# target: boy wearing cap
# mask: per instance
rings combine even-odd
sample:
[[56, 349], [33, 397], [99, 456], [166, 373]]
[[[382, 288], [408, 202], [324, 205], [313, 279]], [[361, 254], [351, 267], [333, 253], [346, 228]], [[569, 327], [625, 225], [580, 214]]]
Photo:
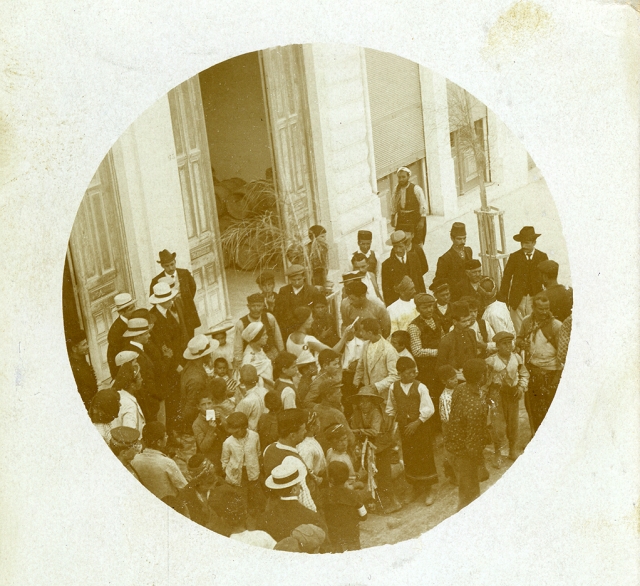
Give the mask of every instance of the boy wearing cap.
[[296, 360], [296, 366], [300, 375], [300, 378], [296, 390], [296, 405], [303, 405], [313, 380], [318, 372], [318, 365], [315, 358], [311, 352], [308, 350], [303, 350]]
[[135, 309], [135, 301], [129, 293], [119, 293], [114, 298], [115, 307], [118, 313], [118, 318], [112, 323], [107, 336], [108, 345], [107, 352], [107, 360], [110, 372], [112, 378], [116, 378], [117, 368], [115, 364], [115, 356], [121, 351], [122, 347], [126, 342], [123, 338], [123, 334], [126, 333], [128, 321]]
[[186, 339], [192, 339], [195, 329], [201, 325], [194, 299], [196, 294], [196, 283], [191, 273], [186, 269], [176, 268], [176, 252], [171, 253], [165, 249], [159, 253], [159, 258], [157, 262], [164, 270], [153, 278], [150, 285], [150, 294], [153, 294], [154, 286], [164, 277], [168, 277], [173, 280], [174, 285], [174, 289], [177, 293], [175, 302], [178, 309], [178, 313], [184, 316], [184, 324]]
[[346, 434], [348, 450], [352, 452], [355, 446], [355, 437], [344, 415], [341, 410], [342, 404], [341, 384], [330, 380], [325, 380], [319, 389], [320, 402], [313, 407], [313, 411], [318, 417], [320, 429], [316, 437], [325, 452], [331, 447], [329, 438], [327, 436], [327, 430], [334, 425], [341, 425]]
[[452, 326], [451, 309], [451, 296], [449, 284], [445, 281], [441, 279], [434, 279], [429, 288], [432, 291], [436, 301], [436, 306], [434, 316], [440, 323], [444, 332], [448, 332]]
[[273, 314], [266, 311], [263, 295], [258, 292], [247, 297], [247, 306], [249, 310], [248, 314], [239, 319], [236, 323], [234, 329], [234, 338], [233, 363], [235, 368], [238, 368], [242, 362], [244, 350], [246, 349], [247, 343], [241, 335], [251, 323], [261, 323], [267, 335], [267, 342], [264, 349], [268, 357], [273, 359], [277, 353], [285, 350], [280, 328]]
[[324, 349], [318, 355], [318, 363], [320, 367], [320, 372], [313, 380], [305, 397], [303, 406], [308, 409], [313, 409], [314, 405], [320, 401], [320, 389], [324, 383], [328, 380], [339, 384], [342, 380], [341, 355], [331, 349]]
[[286, 340], [289, 336], [296, 328], [296, 320], [294, 314], [296, 308], [304, 306], [311, 307], [313, 301], [323, 296], [317, 289], [306, 283], [305, 267], [295, 264], [289, 267], [286, 272], [289, 283], [281, 288], [276, 296], [274, 314], [280, 328], [282, 335], [282, 339]]
[[470, 247], [465, 246], [467, 237], [465, 224], [460, 222], [454, 222], [451, 227], [450, 234], [452, 245], [450, 249], [438, 259], [435, 279], [441, 281], [445, 281], [451, 285], [458, 283], [465, 277], [465, 263], [474, 256]]
[[[518, 437], [519, 403], [528, 387], [529, 379], [529, 374], [520, 355], [514, 352], [514, 336], [511, 332], [500, 331], [493, 338], [497, 348], [497, 353], [487, 358], [489, 391], [487, 398], [490, 403], [490, 412], [492, 428], [492, 434], [497, 458], [501, 459], [501, 451], [508, 439], [509, 448], [508, 457], [513, 461], [519, 456], [516, 447]], [[504, 437], [506, 426], [506, 438]]]
[[547, 254], [535, 248], [537, 240], [540, 235], [536, 233], [533, 226], [524, 226], [518, 234], [514, 235], [513, 239], [521, 245], [520, 249], [509, 255], [505, 268], [498, 296], [499, 300], [507, 303], [510, 309], [512, 319], [516, 332], [519, 333], [523, 319], [532, 312], [532, 300], [535, 295], [542, 291], [542, 277], [537, 265], [548, 259]]
[[381, 277], [383, 298], [387, 307], [397, 300], [399, 296], [394, 287], [400, 283], [404, 276], [409, 276], [413, 282], [417, 292], [425, 292], [424, 276], [425, 272], [415, 252], [413, 251], [407, 252], [407, 238], [403, 231], [397, 230], [392, 233], [388, 242], [393, 247], [390, 256], [382, 264]]
[[273, 537], [276, 541], [280, 541], [290, 536], [295, 529], [302, 525], [314, 525], [326, 531], [326, 525], [319, 514], [303, 506], [299, 500], [303, 483], [307, 475], [306, 467], [301, 460], [293, 456], [286, 456], [281, 463], [272, 469], [265, 483], [266, 487], [273, 491], [273, 496], [265, 514], [260, 523], [261, 528]]

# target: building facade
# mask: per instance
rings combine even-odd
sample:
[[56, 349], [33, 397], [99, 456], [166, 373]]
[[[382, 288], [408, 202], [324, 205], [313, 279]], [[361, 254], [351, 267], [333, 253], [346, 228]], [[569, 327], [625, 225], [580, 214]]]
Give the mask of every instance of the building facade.
[[[220, 238], [225, 216], [215, 192], [217, 177], [252, 180], [263, 174], [275, 183], [279, 216], [285, 230], [305, 235], [309, 225], [322, 224], [328, 231], [330, 276], [336, 283], [356, 247], [357, 231], [368, 228], [374, 235], [373, 249], [383, 251], [389, 231], [389, 208], [398, 166], [412, 169], [412, 181], [424, 187], [431, 216], [450, 222], [471, 204], [477, 206], [477, 171], [467, 153], [461, 151], [456, 139], [455, 116], [451, 116], [451, 83], [436, 73], [397, 56], [351, 46], [314, 44], [273, 48], [232, 59], [185, 81], [143, 113], [114, 145], [101, 164], [85, 194], [72, 231], [65, 267], [63, 298], [65, 326], [83, 328], [89, 341], [91, 361], [100, 381], [108, 379], [106, 336], [115, 316], [113, 298], [117, 292], [130, 291], [140, 306], [148, 306], [149, 282], [159, 270], [158, 253], [162, 248], [177, 252], [177, 266], [191, 269], [198, 287], [196, 304], [205, 328], [230, 318], [234, 291], [229, 290]], [[486, 174], [488, 197], [514, 190], [528, 183], [528, 154], [522, 145], [493, 113], [474, 101], [475, 128], [484, 140], [489, 167]]]

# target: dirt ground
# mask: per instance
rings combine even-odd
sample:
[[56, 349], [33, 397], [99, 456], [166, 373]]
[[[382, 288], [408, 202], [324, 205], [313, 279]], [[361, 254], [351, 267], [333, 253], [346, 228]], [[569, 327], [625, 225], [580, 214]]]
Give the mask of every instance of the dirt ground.
[[[385, 515], [370, 514], [365, 522], [360, 524], [362, 549], [385, 544], [392, 544], [415, 538], [434, 527], [447, 518], [456, 513], [457, 507], [457, 487], [448, 480], [444, 474], [442, 462], [442, 439], [440, 435], [436, 440], [435, 458], [440, 482], [431, 488], [436, 498], [434, 504], [428, 507], [424, 505], [422, 500], [409, 503], [396, 513]], [[493, 448], [486, 447], [485, 454], [486, 467], [490, 474], [489, 479], [481, 483], [481, 493], [485, 493], [509, 468], [513, 461], [504, 458], [504, 466], [498, 469], [493, 466], [494, 461]], [[518, 450], [522, 451], [531, 438], [528, 416], [521, 400], [519, 416], [519, 437]], [[401, 476], [396, 481], [396, 488], [401, 498], [409, 493], [409, 487]]]

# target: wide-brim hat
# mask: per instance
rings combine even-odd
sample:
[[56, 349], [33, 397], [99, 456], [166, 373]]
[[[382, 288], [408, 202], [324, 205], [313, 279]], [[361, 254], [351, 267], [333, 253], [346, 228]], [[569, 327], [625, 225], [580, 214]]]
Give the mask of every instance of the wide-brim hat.
[[129, 293], [121, 293], [114, 296], [114, 302], [117, 310], [121, 310], [134, 304], [136, 302]]
[[286, 456], [281, 464], [277, 466], [271, 471], [271, 475], [266, 479], [265, 484], [269, 489], [278, 490], [288, 488], [302, 482], [306, 476], [306, 469], [301, 460], [293, 456]]
[[219, 344], [216, 340], [212, 340], [203, 334], [199, 334], [190, 340], [185, 351], [183, 353], [183, 357], [187, 360], [196, 360], [210, 354], [218, 348]]
[[137, 359], [139, 355], [135, 352], [130, 350], [126, 350], [118, 353], [115, 357], [115, 364], [119, 367], [128, 362], [132, 362], [133, 360]]
[[347, 398], [347, 400], [353, 403], [358, 403], [361, 399], [365, 398], [372, 399], [379, 403], [380, 405], [384, 404], [384, 398], [376, 393], [369, 387], [364, 386], [360, 389], [358, 393]]
[[292, 264], [286, 271], [286, 276], [289, 277], [299, 274], [305, 273], [305, 269], [302, 265], [296, 264]]
[[407, 239], [405, 232], [401, 230], [396, 230], [391, 234], [389, 238], [386, 242], [386, 244], [392, 246], [399, 243], [405, 242]]
[[175, 260], [176, 256], [176, 252], [171, 253], [166, 249], [165, 249], [159, 252], [159, 260], [155, 261], [159, 264], [167, 264]]
[[529, 241], [535, 241], [541, 234], [536, 233], [533, 226], [524, 226], [519, 233], [513, 236], [513, 239], [518, 242]]
[[150, 295], [149, 302], [154, 305], [163, 303], [173, 299], [177, 296], [178, 292], [170, 286], [168, 282], [158, 282], [153, 288], [153, 295]]
[[146, 319], [142, 318], [133, 318], [128, 321], [127, 329], [122, 336], [125, 338], [135, 337], [146, 333], [150, 331], [149, 323]]
[[214, 326], [207, 331], [205, 335], [212, 336], [218, 334], [225, 333], [230, 330], [234, 328], [234, 324], [229, 322], [224, 322], [215, 326]]

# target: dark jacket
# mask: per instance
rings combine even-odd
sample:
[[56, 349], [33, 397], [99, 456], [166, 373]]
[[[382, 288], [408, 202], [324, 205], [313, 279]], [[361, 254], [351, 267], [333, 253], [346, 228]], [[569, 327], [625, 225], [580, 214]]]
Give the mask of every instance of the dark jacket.
[[548, 259], [547, 254], [535, 249], [531, 261], [527, 261], [524, 251], [520, 249], [509, 256], [504, 272], [499, 292], [497, 299], [506, 303], [512, 310], [517, 308], [525, 295], [534, 296], [542, 290], [542, 277], [540, 272], [537, 267], [540, 263]]
[[[194, 330], [201, 325], [194, 299], [196, 294], [196, 284], [192, 275], [187, 269], [177, 268], [176, 271], [178, 277], [180, 290], [180, 298], [182, 302], [187, 332], [189, 339], [193, 337]], [[163, 271], [152, 279], [150, 287], [150, 295], [153, 294], [153, 287], [158, 283], [159, 279], [166, 275]]]
[[75, 356], [70, 353], [69, 358], [75, 381], [80, 395], [88, 411], [92, 400], [98, 391], [98, 387], [96, 377], [93, 368], [87, 361], [85, 356]]
[[132, 344], [125, 338], [125, 343], [122, 348], [122, 351], [132, 351], [138, 354], [137, 361], [140, 367], [140, 374], [142, 378], [142, 387], [137, 399], [145, 417], [147, 423], [156, 420], [160, 404], [164, 397], [157, 383], [158, 377], [159, 366], [155, 364], [147, 352]]
[[310, 524], [319, 527], [328, 533], [325, 522], [319, 514], [310, 510], [305, 507], [297, 500], [282, 500], [275, 496], [268, 504], [266, 513], [259, 523], [259, 528], [272, 536], [276, 541], [280, 541], [285, 538], [290, 536], [292, 531], [301, 525]]
[[404, 276], [408, 276], [412, 279], [417, 293], [426, 291], [423, 277], [425, 273], [421, 267], [420, 260], [414, 251], [411, 251], [406, 254], [406, 262], [402, 263], [393, 253], [389, 258], [383, 261], [381, 270], [382, 292], [385, 304], [387, 307], [400, 298], [397, 292], [393, 288], [400, 283]]
[[282, 287], [279, 291], [276, 297], [274, 311], [274, 315], [280, 328], [284, 344], [286, 344], [289, 335], [295, 330], [296, 326], [294, 318], [294, 312], [296, 308], [303, 306], [311, 308], [311, 304], [317, 299], [322, 299], [323, 295], [314, 287], [305, 283], [302, 289], [298, 294], [294, 294], [293, 287], [289, 284]]
[[451, 248], [438, 259], [436, 271], [435, 279], [443, 279], [452, 287], [459, 282], [466, 276], [465, 269], [465, 261], [473, 259], [473, 254], [471, 248], [464, 246], [464, 259], [456, 252]]
[[187, 361], [186, 365], [181, 374], [180, 383], [180, 412], [183, 420], [190, 428], [198, 414], [198, 397], [203, 391], [207, 389], [209, 382], [209, 378], [201, 362], [197, 360], [195, 361]]
[[571, 313], [572, 305], [572, 295], [571, 288], [568, 288], [560, 284], [552, 285], [545, 289], [545, 293], [549, 299], [550, 303], [550, 309], [555, 318], [563, 322]]
[[453, 286], [451, 298], [453, 302], [457, 301], [464, 297], [472, 297], [477, 301], [479, 306], [478, 311], [478, 316], [482, 315], [486, 306], [485, 302], [478, 290], [474, 289], [468, 277], [465, 275], [462, 280]]
[[107, 339], [108, 343], [107, 354], [107, 361], [111, 376], [114, 380], [118, 369], [115, 363], [115, 357], [122, 349], [127, 342], [122, 336], [127, 331], [127, 324], [118, 316], [111, 326], [108, 333]]

